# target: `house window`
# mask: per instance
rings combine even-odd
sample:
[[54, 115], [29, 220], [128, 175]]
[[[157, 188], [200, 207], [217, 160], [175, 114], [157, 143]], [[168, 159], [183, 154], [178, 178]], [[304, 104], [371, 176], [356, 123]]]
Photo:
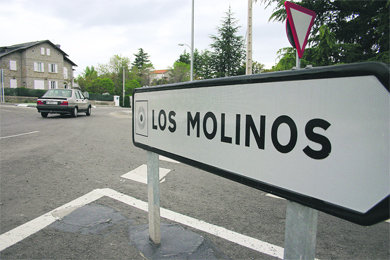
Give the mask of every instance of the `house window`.
[[17, 79], [10, 79], [10, 88], [17, 88]]
[[45, 48], [43, 47], [41, 47], [41, 55], [45, 55]]
[[57, 64], [48, 64], [48, 66], [49, 72], [53, 73], [57, 73], [58, 72], [58, 68]]
[[64, 79], [68, 79], [68, 69], [65, 67], [63, 67], [63, 69]]
[[16, 71], [17, 70], [16, 61], [14, 60], [10, 60], [10, 70], [12, 70]]
[[44, 72], [44, 63], [42, 62], [34, 62], [34, 71], [39, 72]]
[[49, 89], [57, 89], [58, 88], [57, 83], [57, 81], [49, 81]]
[[45, 89], [44, 86], [44, 80], [34, 80], [34, 89]]
[[48, 48], [47, 47], [46, 52], [47, 56], [50, 56], [50, 49]]

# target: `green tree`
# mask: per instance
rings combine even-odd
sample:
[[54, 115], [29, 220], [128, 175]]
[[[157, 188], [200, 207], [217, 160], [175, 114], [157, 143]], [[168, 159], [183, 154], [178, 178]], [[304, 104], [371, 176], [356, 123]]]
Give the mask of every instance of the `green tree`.
[[187, 53], [185, 49], [183, 53], [184, 54], [182, 54], [178, 57], [180, 58], [176, 60], [176, 62], [187, 63], [185, 64], [190, 64], [191, 58], [191, 57], [190, 53]]
[[230, 6], [227, 13], [226, 11], [226, 17], [223, 19], [221, 27], [217, 28], [219, 34], [210, 36], [213, 41], [214, 42], [210, 45], [212, 49], [211, 60], [211, 64], [214, 71], [214, 77], [220, 77], [233, 76], [237, 74], [243, 62], [245, 55], [244, 44], [242, 36], [238, 36], [237, 33], [240, 26], [236, 26], [237, 21], [233, 16]]
[[110, 78], [114, 84], [114, 94], [118, 95], [122, 94], [123, 88], [123, 70], [125, 70], [125, 75], [129, 75], [129, 71], [130, 59], [126, 57], [122, 57], [121, 55], [114, 55], [114, 56], [110, 58], [110, 60], [108, 64], [99, 65], [98, 68], [98, 72], [100, 77], [103, 77]]
[[212, 63], [212, 53], [208, 50], [204, 50], [200, 53], [199, 58], [199, 62], [197, 66], [196, 74], [196, 78], [199, 79], [208, 79], [213, 78], [214, 74], [214, 71]]
[[[339, 0], [302, 0], [296, 3], [311, 10], [315, 11], [317, 15], [309, 39], [309, 47], [318, 48], [317, 50], [311, 50], [314, 56], [310, 57], [312, 63], [319, 63], [316, 65], [326, 65], [330, 64], [358, 62], [370, 60], [376, 61], [389, 62], [389, 11], [390, 1], [376, 0], [353, 1]], [[263, 0], [267, 7], [276, 3], [276, 6], [269, 20], [280, 21], [285, 21], [286, 15], [284, 4], [285, 0]], [[319, 57], [319, 55], [331, 55], [331, 57]]]
[[[209, 66], [210, 60], [211, 62], [210, 56], [210, 52], [206, 50], [200, 53], [198, 49], [194, 49], [194, 60], [193, 64], [194, 74], [194, 79], [201, 79], [210, 78], [212, 77], [211, 72], [212, 71], [211, 66]], [[175, 61], [178, 62], [185, 63], [190, 65], [191, 59], [191, 55], [185, 51], [178, 57], [180, 58]]]
[[[263, 72], [264, 70], [265, 65], [257, 62], [255, 61], [253, 61], [252, 64], [252, 74], [258, 74]], [[244, 62], [241, 66], [239, 71], [238, 74], [239, 75], [245, 75], [246, 73], [246, 63]]]
[[140, 70], [141, 70], [147, 67], [153, 67], [153, 66], [149, 59], [149, 55], [145, 52], [144, 52], [143, 48], [139, 48], [138, 53], [134, 54], [135, 58], [134, 62], [131, 64], [136, 67]]
[[95, 79], [92, 82], [91, 86], [88, 87], [87, 91], [93, 93], [98, 93], [102, 94], [103, 93], [107, 93], [114, 94], [114, 82], [109, 78], [101, 78], [99, 77]]
[[82, 91], [87, 91], [87, 90], [91, 85], [92, 83], [98, 76], [97, 72], [93, 66], [89, 67], [87, 66], [82, 74], [77, 77], [76, 81], [80, 87]]
[[190, 65], [186, 63], [180, 62], [175, 62], [173, 66], [173, 68], [171, 68], [169, 73], [170, 75], [169, 79], [170, 83], [174, 83], [181, 82], [189, 81], [190, 77]]
[[[340, 44], [338, 44], [335, 36], [326, 25], [322, 25], [319, 29], [319, 33], [313, 37], [313, 43], [312, 48], [308, 49], [308, 53], [311, 53], [310, 57], [305, 58], [312, 61], [313, 65], [319, 65], [323, 66], [337, 63], [340, 57], [339, 52]], [[357, 60], [354, 57], [353, 60]]]
[[128, 95], [132, 95], [134, 89], [137, 88], [141, 87], [141, 84], [137, 81], [139, 80], [133, 79], [128, 81], [125, 84], [125, 94]]
[[86, 78], [93, 79], [97, 78], [98, 75], [96, 70], [95, 70], [94, 66], [89, 67], [87, 66], [84, 72], [84, 77]]
[[133, 76], [133, 78], [136, 78], [139, 82], [141, 86], [150, 85], [150, 73], [153, 68], [153, 66], [149, 59], [149, 55], [141, 48], [140, 47], [138, 53], [134, 54], [135, 58], [134, 62], [132, 64], [131, 72]]

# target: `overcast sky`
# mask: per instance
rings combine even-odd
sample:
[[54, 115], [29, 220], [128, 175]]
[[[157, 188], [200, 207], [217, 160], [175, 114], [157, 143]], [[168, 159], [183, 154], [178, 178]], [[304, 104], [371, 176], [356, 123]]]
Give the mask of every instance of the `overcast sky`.
[[[48, 40], [61, 45], [61, 49], [68, 54], [70, 59], [78, 65], [75, 75], [79, 74], [88, 66], [96, 66], [108, 63], [110, 58], [116, 54], [129, 57], [132, 63], [136, 52], [141, 48], [150, 55], [150, 59], [156, 69], [165, 69], [173, 66], [173, 63], [186, 48], [188, 53], [190, 48], [177, 46], [181, 43], [191, 44], [191, 0], [67, 0], [63, 1], [53, 0], [0, 0], [0, 46], [4, 46], [33, 41]], [[199, 50], [210, 49], [210, 35], [216, 35], [222, 20], [230, 5], [233, 13], [240, 27], [239, 35], [245, 37], [247, 24], [247, 0], [195, 0], [195, 29], [194, 46]], [[268, 22], [272, 8], [265, 9], [265, 5], [258, 2], [253, 5], [253, 60], [265, 64], [266, 68], [270, 68], [275, 64], [278, 49], [289, 46], [285, 31], [285, 24], [278, 22]]]

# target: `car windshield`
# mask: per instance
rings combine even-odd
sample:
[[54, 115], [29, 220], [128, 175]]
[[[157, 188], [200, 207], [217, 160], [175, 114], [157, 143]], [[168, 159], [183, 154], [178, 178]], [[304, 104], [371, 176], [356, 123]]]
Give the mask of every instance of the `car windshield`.
[[43, 96], [44, 97], [70, 97], [72, 96], [72, 92], [71, 90], [61, 89], [50, 89], [52, 90], [48, 90]]

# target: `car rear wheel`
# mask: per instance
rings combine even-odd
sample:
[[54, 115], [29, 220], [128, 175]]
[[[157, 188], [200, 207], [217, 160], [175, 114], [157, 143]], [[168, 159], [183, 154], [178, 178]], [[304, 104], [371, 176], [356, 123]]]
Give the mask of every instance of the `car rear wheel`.
[[89, 106], [86, 112], [86, 116], [90, 116], [91, 114], [91, 106]]
[[47, 118], [48, 114], [47, 112], [41, 112], [41, 116], [45, 118]]
[[78, 111], [77, 107], [74, 107], [72, 112], [72, 116], [75, 117], [77, 117]]

